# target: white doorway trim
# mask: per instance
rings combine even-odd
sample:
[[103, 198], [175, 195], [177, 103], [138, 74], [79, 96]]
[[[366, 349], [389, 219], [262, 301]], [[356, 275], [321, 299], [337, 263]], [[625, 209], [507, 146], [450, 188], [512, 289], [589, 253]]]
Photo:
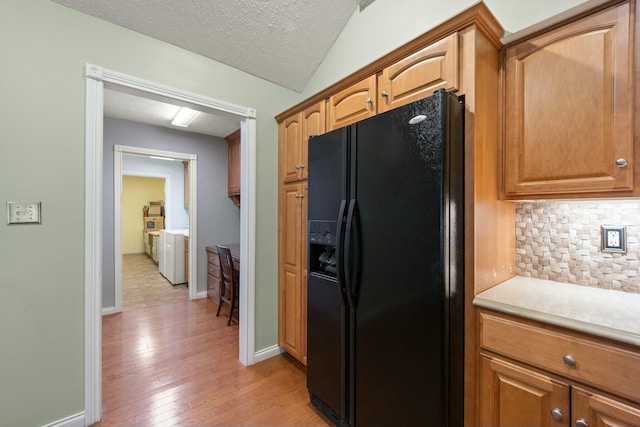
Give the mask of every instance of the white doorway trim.
[[150, 98], [158, 96], [197, 106], [209, 112], [228, 114], [238, 119], [241, 124], [241, 189], [242, 195], [240, 229], [240, 240], [241, 244], [239, 328], [239, 360], [245, 365], [255, 364], [255, 246], [256, 118], [256, 111], [251, 108], [243, 107], [144, 80], [87, 63], [85, 73], [86, 97], [85, 190], [85, 426], [100, 420], [102, 411], [101, 347], [102, 343], [101, 312], [102, 288], [102, 245], [103, 147], [103, 108], [105, 83], [135, 90]]
[[[198, 299], [197, 282], [197, 256], [190, 256], [196, 254], [197, 242], [197, 156], [193, 154], [175, 152], [128, 146], [114, 145], [114, 244], [115, 284], [115, 312], [122, 312], [122, 282], [123, 278], [122, 263], [122, 176], [126, 174], [123, 168], [123, 155], [157, 156], [189, 161], [189, 194], [190, 208], [188, 212], [189, 222], [189, 271], [188, 294], [190, 299]], [[166, 209], [170, 209], [171, 203], [169, 199], [170, 193], [166, 189], [170, 184], [170, 175], [155, 175], [165, 179], [165, 202]], [[151, 175], [136, 173], [140, 176], [149, 176]]]

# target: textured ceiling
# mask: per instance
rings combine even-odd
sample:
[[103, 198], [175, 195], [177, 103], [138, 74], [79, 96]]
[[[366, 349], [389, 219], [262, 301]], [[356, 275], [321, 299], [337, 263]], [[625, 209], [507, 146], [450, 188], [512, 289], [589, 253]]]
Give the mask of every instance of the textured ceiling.
[[301, 92], [360, 3], [364, 8], [373, 0], [266, 0], [52, 0], [74, 9], [202, 55], [295, 91]]

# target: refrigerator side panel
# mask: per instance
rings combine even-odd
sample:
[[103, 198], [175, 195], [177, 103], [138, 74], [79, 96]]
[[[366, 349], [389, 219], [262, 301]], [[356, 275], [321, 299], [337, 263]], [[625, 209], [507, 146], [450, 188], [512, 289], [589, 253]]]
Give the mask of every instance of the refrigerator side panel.
[[[355, 412], [350, 419], [352, 425], [370, 427], [396, 425], [447, 425], [446, 373], [447, 341], [443, 332], [446, 328], [443, 237], [444, 229], [444, 199], [443, 176], [444, 163], [443, 94], [435, 95], [357, 124], [355, 188], [357, 203], [354, 231], [350, 237], [353, 275], [358, 280], [353, 286], [355, 307], [353, 318], [354, 351], [352, 365], [355, 388], [353, 395]], [[421, 123], [410, 125], [409, 120], [419, 115], [427, 115]]]
[[449, 95], [446, 103], [445, 128], [445, 160], [447, 165], [444, 176], [445, 194], [445, 216], [444, 229], [445, 255], [445, 298], [447, 310], [444, 315], [448, 317], [448, 326], [445, 337], [449, 340], [449, 353], [447, 358], [449, 378], [447, 382], [449, 388], [446, 392], [449, 397], [448, 414], [450, 426], [462, 426], [464, 422], [464, 303], [464, 190], [464, 98], [461, 103], [455, 96]]

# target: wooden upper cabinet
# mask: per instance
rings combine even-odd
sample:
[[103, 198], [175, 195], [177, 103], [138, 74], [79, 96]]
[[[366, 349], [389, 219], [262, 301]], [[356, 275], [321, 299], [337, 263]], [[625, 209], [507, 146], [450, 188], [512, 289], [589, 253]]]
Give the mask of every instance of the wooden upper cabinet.
[[313, 135], [319, 135], [325, 133], [325, 123], [326, 119], [325, 108], [325, 102], [323, 101], [310, 107], [305, 110], [286, 119], [279, 126], [279, 141], [280, 167], [281, 181], [287, 183], [307, 179], [307, 146], [309, 137]]
[[327, 132], [373, 116], [376, 114], [376, 107], [375, 103], [376, 97], [376, 76], [373, 75], [329, 97], [328, 102], [328, 127]]
[[190, 201], [189, 178], [190, 174], [189, 173], [189, 161], [182, 161], [183, 165], [183, 195], [184, 207], [187, 211], [189, 208]]
[[302, 113], [298, 113], [286, 119], [279, 124], [279, 154], [280, 158], [279, 162], [281, 181], [286, 182], [292, 182], [300, 179], [300, 166], [302, 129]]
[[622, 195], [633, 190], [634, 164], [633, 135], [633, 78], [630, 61], [633, 57], [632, 22], [633, 15], [630, 2], [625, 2], [507, 48], [505, 53], [504, 190], [506, 198], [518, 199], [534, 196], [558, 196], [617, 192]]
[[458, 34], [454, 33], [434, 43], [382, 70], [378, 77], [378, 113], [384, 112], [430, 95], [438, 89], [445, 89], [451, 91], [459, 89], [458, 78]]
[[228, 144], [228, 196], [231, 197], [240, 195], [240, 175], [241, 155], [240, 148], [241, 150], [240, 142], [241, 138], [240, 129], [239, 129], [226, 137]]
[[326, 113], [325, 115], [325, 102], [323, 101], [305, 110], [302, 117], [302, 137], [300, 153], [300, 175], [301, 179], [307, 179], [308, 170], [307, 165], [308, 153], [308, 141], [310, 136], [325, 134]]

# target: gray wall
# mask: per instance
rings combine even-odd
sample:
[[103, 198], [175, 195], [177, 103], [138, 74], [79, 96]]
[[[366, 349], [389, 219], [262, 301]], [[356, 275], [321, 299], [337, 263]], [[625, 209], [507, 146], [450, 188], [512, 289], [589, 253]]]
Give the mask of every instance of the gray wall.
[[113, 210], [113, 171], [114, 145], [122, 145], [192, 154], [197, 155], [197, 190], [198, 246], [195, 254], [198, 258], [197, 291], [206, 291], [207, 266], [205, 246], [217, 243], [239, 243], [240, 211], [227, 196], [227, 143], [224, 139], [106, 117], [104, 123], [104, 192], [103, 207], [103, 307], [111, 307], [115, 305], [114, 284], [114, 248], [113, 229], [114, 225]]

